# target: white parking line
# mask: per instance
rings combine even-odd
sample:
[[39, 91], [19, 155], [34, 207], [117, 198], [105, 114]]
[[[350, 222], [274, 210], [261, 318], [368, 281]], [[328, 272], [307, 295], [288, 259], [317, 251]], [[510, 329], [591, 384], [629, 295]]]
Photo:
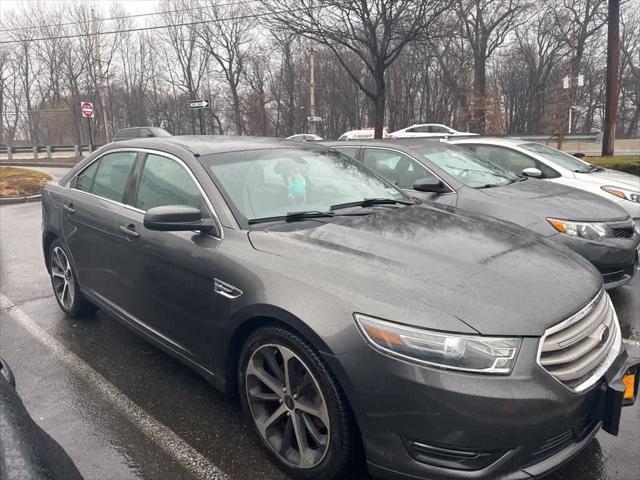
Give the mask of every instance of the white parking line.
[[626, 344], [635, 346], [640, 347], [640, 341], [633, 340], [629, 339], [624, 339], [621, 341]]
[[66, 348], [44, 330], [30, 317], [5, 296], [0, 293], [0, 307], [16, 322], [38, 341], [50, 350], [55, 356], [86, 381], [97, 389], [113, 407], [119, 411], [159, 447], [193, 475], [196, 479], [209, 480], [228, 480], [229, 476], [193, 448], [169, 428], [156, 420], [133, 402], [101, 375], [72, 352]]

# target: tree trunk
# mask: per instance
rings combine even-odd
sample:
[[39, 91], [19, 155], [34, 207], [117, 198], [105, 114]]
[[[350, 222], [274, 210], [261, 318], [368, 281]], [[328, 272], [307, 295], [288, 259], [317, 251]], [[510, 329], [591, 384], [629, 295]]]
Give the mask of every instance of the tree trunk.
[[474, 108], [472, 122], [472, 132], [476, 133], [485, 134], [486, 132], [486, 64], [485, 49], [480, 49], [480, 51], [476, 56], [474, 63]]
[[376, 77], [377, 94], [373, 101], [374, 132], [374, 138], [379, 139], [383, 138], [385, 118], [386, 94], [386, 88], [384, 76], [384, 70], [377, 72]]

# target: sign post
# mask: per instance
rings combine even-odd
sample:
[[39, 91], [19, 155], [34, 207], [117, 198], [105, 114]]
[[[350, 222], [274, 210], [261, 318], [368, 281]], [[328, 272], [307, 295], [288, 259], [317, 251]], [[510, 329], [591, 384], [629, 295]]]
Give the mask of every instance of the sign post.
[[91, 153], [94, 149], [94, 145], [91, 121], [95, 114], [93, 103], [84, 101], [81, 104], [81, 113], [83, 117], [87, 119], [87, 123], [89, 136], [89, 149]]
[[200, 100], [191, 100], [188, 105], [191, 110], [197, 109], [198, 110], [200, 130], [200, 134], [203, 135], [205, 134], [204, 123], [203, 118], [203, 114], [202, 110], [205, 108], [209, 108], [210, 103], [209, 99], [204, 99]]

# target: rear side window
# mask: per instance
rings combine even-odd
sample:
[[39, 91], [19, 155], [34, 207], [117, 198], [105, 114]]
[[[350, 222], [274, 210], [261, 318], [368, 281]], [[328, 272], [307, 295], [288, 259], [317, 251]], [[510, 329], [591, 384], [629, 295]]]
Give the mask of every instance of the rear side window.
[[183, 167], [174, 160], [164, 157], [151, 154], [147, 156], [140, 180], [135, 205], [135, 207], [145, 211], [155, 207], [169, 205], [183, 205], [201, 208], [201, 198], [199, 190], [191, 177]]
[[78, 175], [75, 188], [83, 191], [90, 192], [93, 185], [95, 174], [99, 165], [99, 161], [94, 163], [84, 170]]
[[424, 167], [413, 159], [406, 155], [400, 152], [390, 150], [367, 148], [364, 154], [364, 164], [401, 188], [408, 189], [413, 189], [414, 184], [417, 180], [428, 178], [436, 179], [436, 177]]
[[357, 161], [357, 157], [358, 147], [334, 147], [334, 150], [336, 150], [341, 153]]
[[137, 154], [134, 152], [117, 152], [104, 155], [100, 160], [96, 162], [79, 174], [76, 183], [76, 188], [96, 195], [101, 197], [119, 202], [123, 201], [124, 194], [129, 177], [131, 171]]

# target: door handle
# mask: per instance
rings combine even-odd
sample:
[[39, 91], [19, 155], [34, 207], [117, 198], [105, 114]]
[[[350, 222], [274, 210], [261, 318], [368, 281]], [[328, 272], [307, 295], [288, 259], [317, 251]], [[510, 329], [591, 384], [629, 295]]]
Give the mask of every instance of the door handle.
[[137, 238], [141, 235], [135, 231], [135, 225], [131, 224], [127, 226], [123, 225], [118, 228], [128, 236], [132, 238]]
[[75, 209], [73, 207], [73, 203], [69, 203], [71, 204], [65, 205], [63, 206], [64, 210], [70, 214], [74, 214], [75, 213]]

